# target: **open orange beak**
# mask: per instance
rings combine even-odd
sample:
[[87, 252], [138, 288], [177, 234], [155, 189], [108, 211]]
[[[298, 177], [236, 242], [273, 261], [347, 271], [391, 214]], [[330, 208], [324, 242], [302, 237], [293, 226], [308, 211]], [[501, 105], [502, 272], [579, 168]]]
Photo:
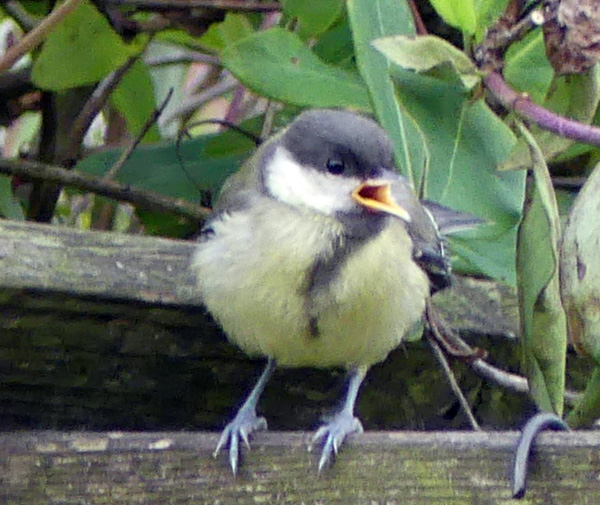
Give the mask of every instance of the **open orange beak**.
[[352, 196], [359, 204], [368, 209], [373, 211], [384, 212], [400, 218], [407, 222], [411, 222], [411, 218], [408, 212], [396, 202], [391, 193], [391, 187], [392, 181], [383, 180], [367, 180], [361, 184], [353, 191]]

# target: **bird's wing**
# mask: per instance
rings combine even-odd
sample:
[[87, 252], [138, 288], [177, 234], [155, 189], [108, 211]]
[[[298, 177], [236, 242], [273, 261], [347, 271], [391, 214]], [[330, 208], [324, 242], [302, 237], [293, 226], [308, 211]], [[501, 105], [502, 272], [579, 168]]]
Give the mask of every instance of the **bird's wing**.
[[438, 227], [440, 234], [445, 236], [464, 231], [474, 229], [489, 222], [472, 214], [465, 212], [454, 210], [434, 202], [428, 201], [421, 202], [431, 214]]

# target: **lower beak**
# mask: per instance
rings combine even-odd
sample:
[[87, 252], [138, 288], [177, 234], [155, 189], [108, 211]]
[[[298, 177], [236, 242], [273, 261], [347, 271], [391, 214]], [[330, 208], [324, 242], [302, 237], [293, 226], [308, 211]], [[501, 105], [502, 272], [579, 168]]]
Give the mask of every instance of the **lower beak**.
[[408, 212], [396, 202], [391, 193], [391, 185], [394, 181], [382, 180], [367, 180], [361, 184], [353, 191], [352, 196], [361, 206], [373, 211], [384, 212], [400, 218], [407, 222], [411, 222], [411, 218]]

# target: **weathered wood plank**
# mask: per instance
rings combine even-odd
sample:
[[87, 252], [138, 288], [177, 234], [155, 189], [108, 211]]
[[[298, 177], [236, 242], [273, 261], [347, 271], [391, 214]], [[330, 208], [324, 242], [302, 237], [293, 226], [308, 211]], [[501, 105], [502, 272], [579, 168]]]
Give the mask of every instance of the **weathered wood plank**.
[[[76, 230], [71, 228], [7, 221], [0, 221], [0, 290], [7, 289], [31, 290], [66, 294], [73, 296], [179, 306], [201, 306], [193, 277], [189, 274], [188, 267], [195, 243], [146, 236]], [[457, 330], [473, 331], [489, 335], [515, 337], [518, 328], [516, 298], [513, 290], [491, 282], [457, 279], [456, 287], [439, 297], [440, 308]]]
[[218, 435], [201, 433], [84, 433], [36, 432], [0, 434], [0, 503], [29, 505], [72, 504], [195, 504], [363, 504], [459, 505], [466, 504], [545, 504], [595, 505], [600, 503], [600, 459], [598, 453], [600, 434], [596, 432], [546, 433], [541, 435], [531, 463], [529, 488], [524, 501], [511, 500], [508, 470], [517, 434], [512, 432], [473, 433], [369, 432], [352, 438], [342, 450], [334, 467], [317, 477], [315, 469], [317, 455], [306, 452], [307, 433], [258, 433], [238, 478], [233, 478], [222, 454], [215, 460], [211, 455]]
[[73, 296], [94, 296], [99, 298], [137, 302], [199, 306], [201, 302], [195, 289], [194, 280], [188, 273], [189, 258], [193, 251], [193, 243], [146, 236], [82, 231], [64, 227], [5, 221], [0, 221], [0, 288], [27, 289], [69, 294]]

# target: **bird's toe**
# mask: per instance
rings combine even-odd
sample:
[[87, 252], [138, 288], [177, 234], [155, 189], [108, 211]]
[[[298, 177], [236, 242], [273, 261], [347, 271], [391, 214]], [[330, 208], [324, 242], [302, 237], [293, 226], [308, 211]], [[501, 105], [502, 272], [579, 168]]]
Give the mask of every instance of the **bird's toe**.
[[247, 410], [241, 409], [233, 420], [224, 429], [218, 442], [215, 450], [212, 456], [216, 457], [223, 447], [229, 446], [229, 462], [233, 473], [236, 474], [239, 467], [240, 453], [240, 440], [250, 450], [250, 435], [254, 432], [267, 429], [267, 423], [264, 417], [257, 416], [255, 410]]
[[309, 449], [319, 442], [323, 442], [323, 447], [317, 470], [320, 472], [331, 463], [347, 436], [357, 433], [359, 434], [363, 432], [363, 428], [359, 419], [342, 411], [336, 415], [331, 421], [320, 427], [314, 435]]

